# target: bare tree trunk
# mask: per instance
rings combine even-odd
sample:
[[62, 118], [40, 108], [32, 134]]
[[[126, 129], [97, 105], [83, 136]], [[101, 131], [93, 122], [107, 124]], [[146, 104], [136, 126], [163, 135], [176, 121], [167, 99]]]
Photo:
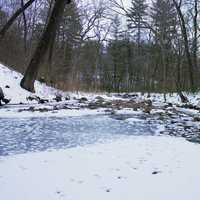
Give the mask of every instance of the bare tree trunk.
[[162, 44], [161, 47], [161, 51], [163, 70], [163, 82], [162, 87], [164, 98], [165, 103], [166, 101], [167, 86], [167, 66], [166, 57], [166, 53], [165, 46], [164, 48]]
[[177, 0], [173, 0], [173, 2], [177, 11], [180, 21], [181, 25], [181, 29], [184, 41], [185, 51], [187, 59], [188, 64], [189, 76], [190, 82], [190, 86], [193, 93], [195, 91], [194, 76], [193, 72], [194, 68], [193, 65], [192, 58], [189, 47], [189, 42], [187, 32], [185, 21], [183, 14], [181, 10], [181, 5], [182, 1], [179, 2], [179, 4], [175, 1]]
[[197, 68], [197, 54], [198, 48], [197, 44], [198, 40], [197, 37], [198, 39], [198, 26], [197, 22], [198, 16], [198, 0], [194, 0], [194, 10], [193, 25], [194, 32], [193, 47], [193, 54], [194, 66], [196, 70]]
[[180, 55], [177, 55], [177, 62], [176, 66], [177, 72], [177, 76], [176, 83], [177, 91], [181, 91], [182, 86], [181, 85], [181, 60]]
[[[27, 49], [27, 23], [25, 11], [23, 11], [23, 15], [24, 27], [24, 49], [26, 55]], [[24, 0], [21, 0], [21, 7], [24, 7]]]
[[41, 61], [42, 61], [49, 47], [50, 42], [51, 42], [53, 37], [55, 36], [54, 32], [58, 29], [64, 10], [65, 6], [66, 3], [70, 3], [70, 0], [66, 1], [67, 0], [56, 0], [52, 13], [46, 28], [45, 29], [40, 40], [38, 45], [32, 58], [30, 62], [23, 78], [20, 84], [22, 88], [23, 88], [31, 92], [34, 92], [34, 81], [36, 80], [38, 73]]
[[29, 0], [29, 1], [18, 9], [11, 17], [3, 27], [0, 31], [0, 39], [2, 39], [5, 35], [5, 34], [17, 18], [17, 17], [23, 13], [35, 0]]

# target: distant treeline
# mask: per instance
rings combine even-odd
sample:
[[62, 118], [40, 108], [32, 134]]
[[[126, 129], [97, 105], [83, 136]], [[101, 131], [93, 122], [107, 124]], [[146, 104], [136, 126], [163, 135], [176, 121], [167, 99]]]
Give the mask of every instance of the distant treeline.
[[[134, 91], [153, 92], [194, 91], [198, 90], [200, 85], [199, 46], [199, 2], [195, 0], [189, 2], [185, 0], [155, 0], [150, 4], [143, 0], [132, 0], [131, 6], [128, 8], [121, 4], [116, 0], [107, 0], [88, 3], [86, 6], [78, 1], [72, 1], [70, 5], [66, 7], [59, 30], [57, 30], [55, 42], [52, 42], [45, 58], [42, 62], [42, 66], [39, 74], [38, 79], [52, 86], [65, 90], [105, 91], [114, 92], [130, 92]], [[10, 66], [19, 71], [24, 73], [44, 29], [47, 24], [52, 8], [54, 4], [54, 0], [44, 0], [38, 1], [36, 0], [23, 14], [19, 16], [15, 22], [3, 38], [0, 37], [0, 61], [5, 64]], [[14, 11], [28, 1], [18, 0], [0, 0], [0, 29], [2, 29]]]

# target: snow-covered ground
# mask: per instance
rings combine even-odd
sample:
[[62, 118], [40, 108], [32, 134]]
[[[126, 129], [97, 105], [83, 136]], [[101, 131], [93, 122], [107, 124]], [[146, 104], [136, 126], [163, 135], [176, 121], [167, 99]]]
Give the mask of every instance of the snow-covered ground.
[[[78, 109], [81, 107], [79, 101], [82, 97], [86, 98], [90, 102], [95, 101], [95, 98], [100, 96], [106, 101], [110, 101], [123, 99], [124, 101], [123, 95], [103, 93], [95, 93], [73, 92], [63, 92], [59, 90], [49, 87], [45, 84], [37, 81], [35, 83], [35, 89], [36, 93], [33, 94], [25, 90], [20, 87], [20, 82], [23, 76], [19, 73], [1, 64], [0, 65], [0, 86], [3, 90], [7, 99], [12, 99], [9, 105], [0, 108], [0, 117], [13, 118], [20, 117], [59, 117], [72, 116], [104, 114], [106, 109], [90, 109], [86, 108]], [[179, 97], [176, 93], [172, 94], [167, 94], [167, 101], [168, 102], [164, 103], [164, 99], [162, 94], [151, 94], [151, 97], [147, 97], [147, 94], [133, 93], [137, 95], [136, 101], [143, 101], [148, 99], [152, 101], [154, 105], [158, 106], [163, 106], [168, 103], [172, 103], [174, 105], [182, 105]], [[191, 104], [196, 105], [200, 105], [200, 93], [194, 95], [192, 94], [187, 94], [189, 100]], [[123, 109], [115, 111], [118, 113], [129, 114], [136, 114], [135, 110], [131, 109]], [[48, 102], [44, 104], [38, 104], [38, 101], [34, 100], [30, 100], [29, 97], [33, 98], [38, 97], [45, 100], [48, 100]], [[59, 103], [55, 101], [55, 97], [59, 95], [62, 96], [63, 101]], [[197, 114], [196, 111], [187, 109], [182, 111], [190, 112], [193, 114]], [[33, 112], [28, 109], [35, 106], [36, 110]], [[68, 109], [60, 109], [59, 106], [63, 108], [63, 105], [67, 105]], [[157, 110], [153, 110], [153, 112], [159, 111], [158, 108]], [[48, 113], [43, 110], [48, 109]], [[65, 100], [66, 96], [69, 100]], [[58, 109], [54, 109], [56, 105]], [[138, 113], [141, 111], [137, 111]]]
[[[31, 96], [33, 95], [29, 92], [25, 90], [20, 87], [20, 82], [23, 76], [19, 73], [13, 70], [12, 70], [5, 66], [1, 64], [0, 65], [0, 88], [1, 86], [3, 90], [5, 94], [5, 95], [8, 99], [12, 99], [10, 103], [16, 104], [21, 102], [22, 103], [27, 103], [27, 97]], [[37, 80], [35, 84], [36, 91], [36, 95], [40, 96], [41, 97], [52, 98], [58, 91], [55, 90], [55, 89], [45, 86], [45, 84], [40, 84]], [[9, 88], [8, 88], [5, 86], [9, 86]]]
[[[12, 101], [6, 106], [0, 108], [0, 117], [4, 118], [29, 117], [56, 117], [75, 116], [86, 115], [91, 114], [95, 115], [100, 113], [104, 113], [101, 108], [96, 110], [84, 109], [78, 110], [76, 109], [72, 109], [77, 107], [77, 100], [83, 97], [87, 97], [88, 100], [94, 100], [99, 94], [86, 93], [82, 92], [63, 92], [59, 90], [49, 87], [46, 84], [35, 81], [35, 94], [31, 93], [25, 90], [20, 87], [20, 82], [23, 76], [19, 73], [1, 64], [0, 65], [0, 86], [3, 90], [6, 98]], [[27, 109], [31, 106], [33, 106], [40, 110], [44, 108], [49, 109], [53, 110], [47, 113], [39, 111], [29, 112], [27, 111], [23, 112], [18, 110]], [[44, 104], [40, 104], [35, 100], [31, 101], [27, 99], [30, 97], [38, 97], [42, 99], [48, 100], [49, 102]], [[66, 103], [71, 106], [70, 109], [59, 109], [57, 110], [51, 109], [55, 106], [59, 107]], [[101, 98], [102, 97], [108, 100], [119, 99], [119, 98], [109, 95], [101, 94]], [[58, 103], [54, 100], [57, 95], [63, 96], [62, 97], [63, 102]], [[70, 98], [70, 100], [64, 101], [65, 97]]]
[[[170, 200], [199, 200], [200, 192], [199, 188], [200, 172], [200, 145], [189, 142], [182, 138], [172, 137], [165, 135], [177, 135], [192, 139], [194, 134], [195, 142], [199, 142], [200, 114], [198, 110], [178, 107], [182, 105], [177, 94], [167, 95], [167, 102], [164, 102], [163, 95], [159, 94], [151, 94], [150, 98], [139, 93], [132, 99], [133, 95], [125, 99], [126, 94], [99, 94], [63, 92], [47, 86], [36, 81], [35, 85], [36, 93], [32, 94], [22, 89], [19, 85], [22, 75], [0, 64], [0, 84], [7, 98], [11, 99], [11, 103], [0, 108], [0, 199], [5, 200], [110, 200]], [[130, 106], [135, 106], [138, 102], [151, 100], [150, 105], [136, 109], [132, 107], [128, 108], [118, 106], [114, 104], [126, 104], [126, 100]], [[191, 105], [199, 105], [200, 94], [188, 95]], [[104, 103], [114, 103], [111, 109], [101, 106], [94, 109], [98, 101]], [[27, 98], [36, 96], [49, 102], [40, 105], [36, 100], [31, 101]], [[54, 98], [58, 95], [62, 95], [63, 102], [56, 102]], [[103, 132], [99, 139], [103, 139], [103, 143], [96, 138]], [[144, 130], [154, 132], [146, 135]], [[79, 145], [65, 145], [71, 142]], [[74, 122], [72, 116], [79, 117]], [[90, 102], [93, 107], [86, 107]], [[151, 128], [148, 129], [140, 128], [143, 126]], [[47, 148], [41, 148], [48, 143]], [[87, 140], [82, 143], [78, 140]], [[77, 140], [67, 142], [71, 139]], [[69, 100], [64, 100], [66, 96]], [[70, 133], [71, 125], [73, 129]], [[66, 143], [61, 140], [65, 139]]]
[[[64, 92], [62, 91], [48, 86], [44, 83], [40, 83], [39, 81], [35, 81], [35, 92], [34, 94], [29, 92], [25, 90], [20, 87], [20, 82], [23, 77], [23, 75], [1, 64], [0, 65], [0, 87], [2, 87], [6, 97], [11, 100], [10, 104], [17, 104], [21, 103], [28, 104], [36, 103], [38, 101], [31, 101], [26, 99], [29, 97], [35, 97], [35, 96], [49, 100], [51, 103], [56, 102], [52, 100], [57, 96], [55, 95], [60, 95], [63, 97], [63, 101], [65, 97], [70, 97], [71, 101], [69, 102], [74, 102], [74, 99], [78, 99], [82, 97], [86, 97], [89, 99], [87, 100], [92, 100], [96, 97], [100, 95], [107, 100], [120, 99], [111, 95], [108, 95], [105, 93], [98, 94], [81, 92]], [[9, 88], [5, 87], [9, 85]]]
[[0, 159], [0, 192], [2, 200], [54, 200], [58, 199], [69, 200], [120, 200], [124, 199], [129, 200], [190, 200], [199, 200], [200, 193], [199, 186], [200, 175], [199, 171], [200, 167], [200, 146], [187, 142], [183, 139], [179, 139], [171, 137], [145, 136], [147, 137], [134, 137], [127, 139], [126, 138], [108, 143], [85, 147], [81, 147], [64, 150], [20, 155]]

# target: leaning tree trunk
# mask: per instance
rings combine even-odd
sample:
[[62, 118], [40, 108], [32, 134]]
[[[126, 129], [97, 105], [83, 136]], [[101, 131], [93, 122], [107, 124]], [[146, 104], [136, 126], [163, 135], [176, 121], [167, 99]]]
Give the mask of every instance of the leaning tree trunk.
[[58, 28], [64, 11], [65, 5], [66, 4], [68, 4], [72, 1], [68, 0], [69, 1], [63, 0], [56, 0], [55, 3], [51, 16], [47, 25], [44, 31], [36, 49], [32, 58], [30, 62], [23, 78], [20, 84], [22, 88], [23, 88], [31, 92], [34, 92], [34, 83], [37, 77], [41, 61], [42, 61], [48, 49], [50, 43], [55, 35], [54, 33]]
[[36, 0], [29, 0], [26, 4], [22, 4], [24, 5], [20, 7], [10, 18], [0, 31], [0, 39], [2, 39], [5, 35], [5, 34], [17, 18], [18, 17], [23, 13], [24, 13], [24, 12], [28, 7], [32, 5], [32, 3]]

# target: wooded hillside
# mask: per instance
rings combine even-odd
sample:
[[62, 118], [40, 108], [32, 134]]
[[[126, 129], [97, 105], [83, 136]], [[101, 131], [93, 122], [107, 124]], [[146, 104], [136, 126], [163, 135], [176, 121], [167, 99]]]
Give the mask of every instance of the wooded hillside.
[[[129, 6], [125, 5], [125, 1], [118, 0], [88, 1], [38, 0], [0, 0], [0, 61], [24, 73], [28, 71], [27, 66], [33, 65], [33, 58], [35, 54], [39, 55], [39, 74], [34, 74], [38, 79], [47, 83], [52, 86], [65, 90], [107, 91], [112, 92], [118, 92], [143, 91], [152, 92], [195, 91], [199, 89], [200, 82], [199, 78], [200, 74], [199, 57], [199, 0], [194, 0], [190, 1], [184, 0], [155, 0], [151, 3], [145, 0], [133, 0], [127, 1]], [[59, 16], [54, 13], [55, 23], [51, 30], [47, 28], [51, 21], [56, 3], [60, 6]], [[46, 50], [42, 51], [45, 42], [46, 40]], [[17, 18], [12, 21], [13, 16]], [[48, 32], [44, 35], [45, 29]], [[41, 51], [38, 53], [38, 47]]]

